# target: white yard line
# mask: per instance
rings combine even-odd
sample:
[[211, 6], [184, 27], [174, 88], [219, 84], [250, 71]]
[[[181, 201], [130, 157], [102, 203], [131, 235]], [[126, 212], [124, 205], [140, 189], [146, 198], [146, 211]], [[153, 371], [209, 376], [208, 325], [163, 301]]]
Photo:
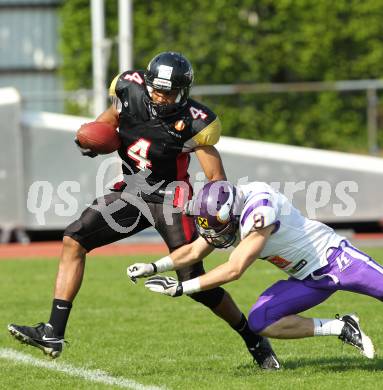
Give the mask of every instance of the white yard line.
[[12, 349], [4, 348], [0, 348], [0, 358], [13, 362], [27, 365], [50, 370], [66, 374], [75, 377], [81, 378], [88, 381], [117, 386], [122, 388], [126, 388], [136, 390], [166, 390], [166, 387], [161, 387], [142, 384], [130, 379], [122, 377], [114, 377], [101, 370], [94, 370], [73, 366], [69, 364], [66, 364], [55, 361], [49, 361], [35, 358], [30, 355], [22, 353]]

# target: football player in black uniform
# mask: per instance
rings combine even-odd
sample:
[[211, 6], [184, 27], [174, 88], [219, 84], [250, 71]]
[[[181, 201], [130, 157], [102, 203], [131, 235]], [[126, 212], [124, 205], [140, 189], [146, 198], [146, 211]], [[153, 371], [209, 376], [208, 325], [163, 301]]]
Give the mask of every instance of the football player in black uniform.
[[[33, 327], [10, 324], [8, 328], [11, 334], [21, 341], [41, 349], [53, 358], [60, 356], [64, 342], [64, 334], [72, 303], [81, 285], [85, 264], [86, 253], [93, 249], [135, 234], [153, 224], [166, 243], [170, 252], [198, 237], [191, 218], [179, 212], [191, 193], [188, 172], [190, 153], [194, 152], [208, 180], [221, 180], [226, 178], [219, 154], [213, 145], [218, 142], [221, 130], [220, 118], [207, 107], [188, 97], [193, 80], [193, 71], [190, 63], [182, 54], [166, 51], [153, 58], [145, 71], [127, 71], [117, 76], [111, 84], [109, 92], [115, 103], [95, 120], [107, 122], [118, 128], [122, 144], [118, 152], [123, 164], [124, 181], [115, 187], [114, 191], [96, 200], [64, 232], [62, 257], [60, 261], [50, 320]], [[264, 369], [275, 369], [279, 366], [268, 340], [252, 333], [249, 328], [246, 319], [226, 291], [220, 288], [190, 295], [193, 299], [207, 306], [241, 335], [254, 359]], [[205, 273], [202, 261], [177, 272], [179, 280], [187, 280]], [[82, 149], [83, 154], [94, 157], [92, 151]]]

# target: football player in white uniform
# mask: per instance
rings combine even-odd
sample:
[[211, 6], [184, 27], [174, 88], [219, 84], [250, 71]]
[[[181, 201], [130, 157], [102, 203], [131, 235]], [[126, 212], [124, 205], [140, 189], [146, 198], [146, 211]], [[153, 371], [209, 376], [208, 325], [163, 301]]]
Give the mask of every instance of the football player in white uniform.
[[383, 267], [367, 255], [355, 248], [344, 238], [335, 233], [333, 229], [322, 223], [306, 218], [281, 194], [265, 183], [255, 182], [245, 185], [234, 186], [224, 180], [206, 184], [194, 200], [192, 210], [200, 237], [195, 241], [178, 249], [167, 256], [153, 263], [137, 263], [127, 268], [128, 276], [133, 280], [169, 270], [177, 269], [204, 257], [217, 247], [236, 246], [227, 262], [196, 278], [182, 282], [170, 277], [154, 275], [145, 282], [145, 286], [153, 291], [172, 296], [178, 296], [212, 288], [240, 278], [247, 268], [258, 258], [269, 261], [290, 276], [287, 280], [280, 280], [263, 292], [251, 309], [248, 319], [251, 330], [261, 335], [273, 338], [290, 339], [317, 336], [338, 336], [342, 341], [355, 347], [367, 358], [374, 358], [374, 347], [369, 337], [361, 330], [358, 317], [353, 313], [331, 319], [303, 317], [297, 314], [321, 303], [339, 289], [371, 296], [383, 301]]

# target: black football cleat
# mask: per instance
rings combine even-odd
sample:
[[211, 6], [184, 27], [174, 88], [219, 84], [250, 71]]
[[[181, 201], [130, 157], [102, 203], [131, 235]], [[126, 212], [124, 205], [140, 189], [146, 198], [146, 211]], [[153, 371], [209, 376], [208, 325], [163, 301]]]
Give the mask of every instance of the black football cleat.
[[253, 357], [255, 362], [257, 363], [259, 367], [265, 370], [276, 370], [280, 369], [280, 364], [273, 350], [269, 341], [266, 337], [261, 337], [261, 340], [254, 346], [248, 346], [248, 350]]
[[63, 338], [59, 338], [54, 335], [53, 328], [49, 323], [40, 323], [33, 327], [27, 326], [21, 326], [13, 324], [8, 324], [8, 329], [12, 336], [21, 342], [38, 348], [42, 350], [47, 355], [53, 358], [59, 357], [62, 351], [65, 342]]
[[359, 317], [355, 314], [348, 314], [340, 317], [337, 313], [336, 318], [344, 322], [345, 324], [342, 329], [341, 334], [337, 337], [345, 343], [352, 345], [360, 351], [359, 352], [371, 360], [374, 356], [374, 348], [373, 344], [371, 340], [361, 329], [359, 323]]

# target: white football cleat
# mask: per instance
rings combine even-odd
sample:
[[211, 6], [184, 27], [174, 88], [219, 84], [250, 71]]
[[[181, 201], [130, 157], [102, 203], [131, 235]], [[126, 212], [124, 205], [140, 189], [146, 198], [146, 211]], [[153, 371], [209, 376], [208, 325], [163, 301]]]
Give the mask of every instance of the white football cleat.
[[341, 334], [337, 337], [342, 341], [355, 347], [365, 356], [371, 360], [374, 356], [374, 347], [372, 342], [370, 338], [361, 330], [358, 316], [355, 314], [348, 314], [341, 317], [340, 318], [338, 314], [336, 317], [337, 318], [345, 323], [342, 329]]

